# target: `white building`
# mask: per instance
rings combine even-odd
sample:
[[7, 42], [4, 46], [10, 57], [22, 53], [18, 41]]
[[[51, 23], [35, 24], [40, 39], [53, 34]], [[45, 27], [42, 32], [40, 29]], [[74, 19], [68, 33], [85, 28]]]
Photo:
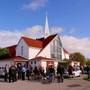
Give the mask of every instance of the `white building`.
[[45, 69], [47, 66], [52, 64], [53, 65], [55, 66], [53, 67], [57, 67], [58, 62], [63, 60], [64, 59], [69, 59], [69, 53], [64, 49], [59, 35], [57, 34], [50, 35], [49, 30], [48, 19], [46, 15], [45, 29], [45, 33], [44, 37], [38, 39], [34, 39], [26, 37], [21, 37], [21, 38], [18, 43], [18, 44], [14, 46], [8, 47], [8, 49], [10, 53], [11, 54], [14, 54], [10, 56], [12, 56], [13, 61], [17, 63], [20, 62], [24, 62], [28, 61], [33, 67], [41, 65], [39, 66], [41, 66]]

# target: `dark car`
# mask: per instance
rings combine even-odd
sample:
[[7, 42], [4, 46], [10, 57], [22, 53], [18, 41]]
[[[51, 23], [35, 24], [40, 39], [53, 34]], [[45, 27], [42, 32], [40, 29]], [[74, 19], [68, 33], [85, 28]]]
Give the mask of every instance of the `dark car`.
[[87, 67], [84, 67], [83, 72], [83, 74], [87, 74]]

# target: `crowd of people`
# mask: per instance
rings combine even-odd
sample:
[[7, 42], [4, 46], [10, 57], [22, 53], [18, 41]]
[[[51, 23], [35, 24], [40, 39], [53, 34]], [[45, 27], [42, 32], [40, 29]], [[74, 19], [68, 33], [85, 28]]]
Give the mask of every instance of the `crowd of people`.
[[[63, 82], [64, 81], [64, 77], [63, 76], [65, 68], [59, 63], [56, 70], [55, 69], [52, 65], [48, 66], [46, 69], [46, 71], [44, 71], [43, 67], [39, 66], [37, 67], [36, 65], [33, 69], [32, 66], [27, 64], [23, 65], [20, 63], [16, 64], [18, 65], [11, 65], [10, 68], [7, 64], [5, 67], [5, 82], [16, 82], [18, 80], [27, 80], [25, 79], [30, 80], [38, 80], [43, 79], [44, 81], [45, 77], [49, 82], [52, 82], [57, 76], [57, 82]], [[72, 70], [73, 72], [73, 67], [71, 66], [68, 67], [68, 72], [70, 76], [73, 75]], [[89, 72], [88, 77], [90, 77], [90, 67], [87, 72]]]
[[[46, 68], [46, 71], [44, 71], [44, 69], [40, 66], [37, 67], [36, 65], [33, 69], [31, 65], [25, 65], [27, 64], [23, 65], [20, 63], [16, 64], [18, 65], [11, 65], [10, 67], [7, 65], [5, 65], [5, 80], [4, 78], [5, 82], [9, 81], [10, 82], [14, 82], [18, 80], [27, 80], [25, 79], [29, 80], [33, 80], [31, 79], [36, 80], [47, 78], [50, 82], [52, 82], [52, 81], [55, 77], [56, 73], [55, 68], [51, 65]], [[63, 82], [63, 78], [64, 68], [59, 64], [57, 68], [58, 79], [62, 79], [61, 80], [61, 82]], [[59, 78], [59, 74], [61, 77], [62, 78]], [[60, 80], [57, 81], [59, 82]]]

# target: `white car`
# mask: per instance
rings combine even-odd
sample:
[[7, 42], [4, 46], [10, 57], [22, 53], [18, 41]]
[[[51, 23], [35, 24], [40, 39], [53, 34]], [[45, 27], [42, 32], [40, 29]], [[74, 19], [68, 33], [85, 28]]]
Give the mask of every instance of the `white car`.
[[75, 77], [79, 77], [81, 74], [81, 70], [79, 69], [77, 69], [72, 72], [74, 76]]

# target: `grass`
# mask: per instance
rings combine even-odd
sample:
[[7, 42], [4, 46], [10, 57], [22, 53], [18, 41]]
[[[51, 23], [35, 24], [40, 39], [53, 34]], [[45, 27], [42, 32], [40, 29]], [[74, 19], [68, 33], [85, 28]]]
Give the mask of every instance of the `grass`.
[[90, 81], [90, 78], [86, 77], [85, 77], [82, 79], [89, 81]]

